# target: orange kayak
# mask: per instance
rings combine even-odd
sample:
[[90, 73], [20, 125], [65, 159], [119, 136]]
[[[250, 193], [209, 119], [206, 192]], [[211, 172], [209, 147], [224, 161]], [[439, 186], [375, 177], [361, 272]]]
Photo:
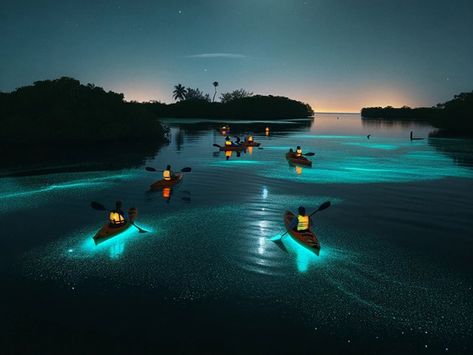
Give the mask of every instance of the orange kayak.
[[151, 190], [156, 190], [161, 188], [173, 186], [181, 181], [183, 177], [183, 173], [175, 173], [171, 179], [172, 180], [166, 180], [162, 179], [157, 181], [150, 185]]
[[297, 242], [304, 247], [309, 250], [313, 252], [317, 255], [319, 255], [320, 249], [320, 244], [314, 232], [310, 230], [308, 231], [300, 232], [293, 230], [290, 226], [294, 218], [298, 218], [291, 212], [287, 210], [284, 214], [284, 219], [285, 225], [289, 235]]
[[286, 153], [286, 159], [293, 164], [299, 165], [312, 166], [312, 161], [302, 156], [297, 158], [295, 153]]
[[96, 245], [105, 241], [123, 232], [129, 228], [132, 224], [136, 218], [138, 213], [136, 208], [130, 208], [128, 211], [128, 218], [123, 225], [119, 226], [112, 226], [108, 223], [103, 226], [95, 235], [93, 238]]

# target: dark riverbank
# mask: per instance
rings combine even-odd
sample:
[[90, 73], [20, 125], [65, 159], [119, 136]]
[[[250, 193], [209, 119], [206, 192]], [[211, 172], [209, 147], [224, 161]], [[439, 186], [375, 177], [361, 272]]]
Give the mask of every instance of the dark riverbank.
[[167, 129], [161, 125], [154, 115], [141, 105], [125, 102], [123, 94], [118, 94], [110, 91], [106, 92], [101, 88], [91, 84], [83, 85], [77, 80], [71, 78], [64, 77], [55, 80], [37, 81], [33, 85], [20, 88], [13, 92], [0, 94], [0, 143], [12, 143], [21, 144], [42, 143], [66, 145], [71, 144], [85, 144], [101, 142], [118, 142], [142, 140], [146, 140], [163, 143], [167, 141], [166, 135]]
[[63, 77], [55, 80], [36, 81], [33, 85], [22, 87], [10, 93], [0, 93], [0, 144], [21, 144], [44, 143], [64, 146], [70, 144], [92, 144], [99, 143], [118, 144], [133, 143], [138, 141], [151, 141], [155, 143], [166, 143], [168, 129], [159, 123], [159, 118], [170, 117], [183, 118], [262, 119], [268, 118], [272, 119], [305, 118], [313, 115], [312, 109], [309, 105], [285, 97], [256, 95], [236, 98], [222, 103], [199, 99], [190, 99], [171, 104], [166, 104], [157, 102], [141, 103], [124, 101], [124, 95], [103, 89], [92, 84], [83, 85], [73, 78]]
[[473, 136], [473, 90], [472, 92], [455, 95], [453, 99], [430, 108], [423, 107], [419, 108], [412, 108], [405, 106], [399, 108], [395, 108], [390, 106], [384, 107], [368, 107], [361, 110], [362, 119], [379, 119], [404, 121], [425, 121], [440, 129], [444, 136]]

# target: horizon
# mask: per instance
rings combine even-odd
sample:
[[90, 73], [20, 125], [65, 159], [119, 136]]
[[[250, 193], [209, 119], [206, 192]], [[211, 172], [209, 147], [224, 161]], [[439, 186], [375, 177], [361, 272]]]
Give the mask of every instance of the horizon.
[[369, 0], [348, 5], [340, 1], [294, 1], [244, 0], [238, 3], [205, 1], [198, 4], [188, 1], [172, 4], [162, 1], [144, 1], [139, 8], [132, 1], [101, 1], [85, 5], [67, 1], [48, 0], [45, 4], [0, 3], [2, 39], [0, 62], [0, 91], [10, 91], [37, 81], [66, 75], [125, 95], [126, 100], [142, 102], [153, 100], [171, 103], [173, 86], [179, 83], [214, 95], [213, 81], [219, 82], [217, 97], [222, 93], [242, 88], [253, 93], [284, 96], [310, 104], [318, 112], [358, 112], [364, 107], [430, 107], [450, 99], [457, 93], [472, 91], [473, 68], [470, 64], [473, 48], [467, 45], [473, 33], [473, 5], [470, 1], [458, 0], [452, 3], [422, 0], [402, 4]]

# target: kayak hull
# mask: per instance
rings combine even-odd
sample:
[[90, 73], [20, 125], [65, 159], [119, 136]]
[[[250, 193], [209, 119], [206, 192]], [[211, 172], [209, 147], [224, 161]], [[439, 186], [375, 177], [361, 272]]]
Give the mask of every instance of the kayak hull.
[[219, 147], [219, 150], [222, 151], [241, 151], [245, 149], [245, 147], [241, 145], [239, 146], [224, 146]]
[[251, 143], [247, 142], [243, 142], [242, 141], [241, 146], [246, 147], [259, 147], [261, 144], [262, 143], [256, 142]]
[[291, 212], [287, 210], [284, 214], [284, 219], [285, 225], [289, 235], [299, 244], [319, 256], [320, 248], [320, 244], [315, 234], [312, 230], [300, 232], [293, 230], [290, 226], [294, 218], [298, 217]]
[[166, 187], [171, 187], [175, 185], [181, 181], [183, 177], [183, 173], [176, 173], [171, 180], [167, 180], [161, 179], [150, 185], [151, 190], [157, 190]]
[[293, 153], [286, 153], [286, 159], [291, 163], [296, 165], [311, 166], [312, 166], [312, 161], [304, 157], [295, 157], [297, 156]]
[[107, 240], [116, 236], [125, 231], [132, 226], [132, 224], [136, 218], [138, 212], [136, 208], [130, 208], [128, 211], [128, 219], [124, 225], [116, 227], [112, 227], [109, 223], [105, 224], [95, 235], [93, 238], [96, 245], [97, 245]]

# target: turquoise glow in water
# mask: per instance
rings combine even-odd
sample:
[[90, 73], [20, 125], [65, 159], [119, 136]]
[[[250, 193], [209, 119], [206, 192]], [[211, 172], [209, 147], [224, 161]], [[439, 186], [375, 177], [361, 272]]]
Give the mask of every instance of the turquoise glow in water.
[[[304, 151], [314, 151], [316, 155], [310, 158], [313, 162], [312, 168], [304, 167], [300, 175], [288, 173], [287, 169], [283, 169], [282, 165], [287, 165], [281, 153], [279, 164], [272, 164], [267, 167], [263, 167], [257, 171], [260, 176], [269, 176], [273, 178], [317, 184], [330, 183], [365, 183], [388, 182], [404, 182], [439, 179], [446, 177], [456, 177], [473, 178], [473, 170], [454, 164], [450, 158], [422, 143], [412, 146], [408, 144], [376, 143], [377, 144], [347, 142], [336, 144], [331, 142], [329, 146], [322, 145], [318, 146], [304, 145]], [[349, 153], [344, 149], [348, 145], [354, 147]]]
[[[101, 295], [109, 288], [107, 309], [120, 308], [120, 322], [133, 324], [137, 314], [149, 314], [151, 319], [173, 319], [175, 310], [185, 306], [182, 322], [190, 324], [202, 315], [202, 307], [214, 309], [217, 302], [239, 328], [244, 330], [249, 321], [257, 323], [262, 338], [271, 339], [272, 316], [282, 309], [285, 317], [277, 327], [291, 333], [293, 325], [308, 330], [307, 343], [320, 344], [315, 328], [324, 329], [338, 341], [341, 335], [356, 339], [356, 328], [369, 340], [392, 335], [394, 341], [374, 350], [391, 349], [390, 345], [409, 346], [411, 340], [452, 342], [468, 338], [472, 333], [470, 252], [472, 170], [467, 161], [457, 161], [429, 141], [409, 142], [409, 132], [402, 127], [389, 137], [389, 128], [377, 129], [360, 125], [355, 130], [343, 129], [343, 120], [337, 120], [328, 128], [319, 121], [312, 127], [296, 128], [272, 137], [256, 136], [264, 148], [226, 161], [224, 153], [214, 154], [213, 142], [220, 143], [221, 136], [212, 129], [193, 132], [185, 127], [173, 128], [173, 141], [145, 164], [158, 168], [171, 163], [176, 170], [189, 165], [193, 169], [173, 191], [171, 200], [163, 200], [161, 192], [148, 192], [149, 186], [157, 177], [144, 171], [109, 172], [111, 180], [102, 180], [104, 172], [57, 174], [39, 178], [3, 179], [0, 194], [20, 193], [0, 200], [5, 205], [17, 205], [15, 213], [8, 213], [7, 236], [2, 243], [0, 263], [18, 280], [33, 285], [31, 301], [35, 299], [35, 285], [47, 286], [53, 295], [57, 283], [59, 309], [78, 310], [77, 327], [101, 329], [93, 323], [81, 324], [80, 318], [99, 319], [100, 309], [93, 305], [90, 295]], [[96, 246], [91, 238], [101, 226], [100, 213], [89, 208], [91, 199], [109, 206], [121, 198], [125, 206], [134, 205], [140, 212], [136, 224], [151, 232], [142, 235], [132, 227], [124, 233]], [[279, 243], [270, 239], [285, 232], [283, 212], [304, 205], [310, 213], [327, 200], [333, 202], [331, 207], [314, 215], [314, 230], [321, 244], [319, 257], [286, 235]], [[283, 153], [299, 144], [305, 152], [314, 151], [313, 168], [303, 168], [299, 176], [286, 160]], [[142, 292], [147, 300], [141, 309], [130, 303], [123, 308], [131, 293]], [[32, 312], [41, 307], [27, 302], [15, 304], [14, 311]], [[53, 310], [42, 319], [57, 321], [62, 316]], [[75, 287], [70, 296], [63, 292], [64, 285]], [[34, 235], [24, 221], [30, 221], [38, 230]], [[198, 337], [206, 336], [207, 330], [194, 329]], [[37, 193], [50, 185], [64, 187]], [[408, 341], [399, 335], [407, 329], [410, 333]], [[292, 326], [285, 329], [286, 319]], [[176, 139], [177, 129], [183, 134]], [[367, 141], [368, 130], [373, 136]]]

